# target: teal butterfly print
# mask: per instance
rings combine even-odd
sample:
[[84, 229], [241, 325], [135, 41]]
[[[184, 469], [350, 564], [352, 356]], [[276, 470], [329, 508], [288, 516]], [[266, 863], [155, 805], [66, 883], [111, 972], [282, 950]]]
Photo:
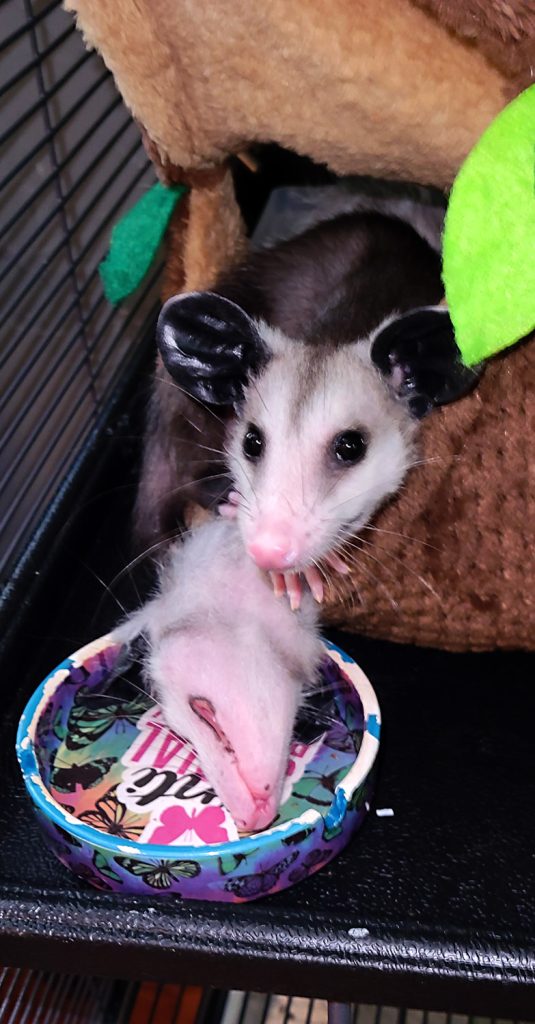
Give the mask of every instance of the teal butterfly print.
[[122, 880], [118, 874], [112, 869], [108, 860], [105, 855], [98, 850], [96, 850], [93, 857], [93, 865], [98, 872], [106, 876], [110, 879], [117, 882], [122, 883]]
[[148, 695], [140, 694], [130, 701], [117, 697], [107, 696], [104, 701], [102, 694], [92, 692], [88, 686], [82, 686], [77, 694], [69, 715], [66, 745], [69, 750], [79, 750], [99, 739], [110, 729], [123, 730], [129, 725], [135, 725], [142, 714], [154, 705]]
[[178, 881], [183, 878], [194, 878], [200, 873], [200, 866], [196, 861], [182, 860], [148, 862], [138, 861], [128, 857], [114, 857], [117, 864], [135, 876], [141, 879], [149, 886], [156, 889], [169, 889], [174, 881]]
[[314, 826], [307, 826], [297, 832], [282, 839], [282, 843], [287, 846], [294, 845], [298, 845], [310, 836], [314, 831]]
[[332, 772], [308, 772], [299, 780], [294, 789], [294, 795], [302, 799], [306, 799], [308, 803], [319, 808], [330, 808], [337, 784], [347, 775], [348, 765], [336, 769]]
[[284, 872], [298, 857], [298, 852], [294, 852], [283, 860], [265, 870], [248, 875], [241, 876], [230, 880], [225, 883], [225, 889], [233, 893], [239, 898], [251, 898], [266, 894], [275, 887], [280, 877]]
[[61, 792], [73, 793], [78, 785], [83, 789], [91, 788], [96, 785], [103, 779], [117, 759], [116, 756], [98, 759], [82, 764], [73, 763], [65, 766], [54, 766], [51, 773], [51, 783], [54, 788]]
[[[72, 835], [59, 825], [54, 824], [54, 828], [58, 834], [62, 837], [62, 839], [70, 845], [76, 847], [81, 847], [82, 845], [78, 839]], [[74, 809], [70, 808], [71, 812]]]
[[256, 853], [259, 848], [255, 848], [247, 853], [227, 854], [218, 857], [218, 867], [221, 875], [225, 875], [230, 874], [247, 861], [248, 858]]

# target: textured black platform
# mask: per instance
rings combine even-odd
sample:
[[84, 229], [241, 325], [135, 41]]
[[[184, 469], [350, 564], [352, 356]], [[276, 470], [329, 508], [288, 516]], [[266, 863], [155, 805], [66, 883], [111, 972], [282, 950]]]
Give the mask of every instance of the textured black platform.
[[107, 580], [128, 561], [126, 520], [134, 484], [126, 469], [132, 458], [131, 444], [119, 435], [106, 440], [110, 457], [65, 537], [9, 660], [1, 665], [2, 711], [0, 733], [0, 962], [122, 977], [144, 977], [359, 1001], [535, 1018], [535, 790], [534, 751], [535, 686], [533, 658], [519, 653], [465, 656], [410, 649], [341, 636], [333, 637], [357, 658], [376, 688], [383, 710], [384, 730], [375, 807], [392, 807], [394, 817], [378, 818], [374, 811], [348, 850], [325, 871], [279, 896], [240, 906], [137, 899], [99, 893], [76, 882], [42, 845], [13, 755], [15, 728], [22, 705], [44, 674], [66, 655], [113, 624], [118, 612], [93, 573]]

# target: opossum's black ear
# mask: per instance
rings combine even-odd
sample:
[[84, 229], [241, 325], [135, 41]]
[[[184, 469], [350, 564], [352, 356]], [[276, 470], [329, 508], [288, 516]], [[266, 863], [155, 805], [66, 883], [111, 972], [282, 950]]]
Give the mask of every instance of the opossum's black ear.
[[250, 375], [258, 370], [267, 360], [268, 354], [254, 323], [245, 311], [235, 303], [212, 292], [194, 292], [172, 297], [164, 305], [159, 316], [156, 329], [157, 343], [167, 370], [182, 388], [193, 397], [205, 403], [220, 405], [232, 405], [243, 397], [244, 388]]
[[447, 308], [440, 306], [418, 308], [400, 316], [388, 324], [374, 339], [371, 350], [372, 360], [387, 379], [398, 396], [407, 399], [412, 414], [421, 419], [434, 407], [452, 402], [471, 390], [481, 374], [480, 369], [464, 367], [455, 339], [453, 326]]

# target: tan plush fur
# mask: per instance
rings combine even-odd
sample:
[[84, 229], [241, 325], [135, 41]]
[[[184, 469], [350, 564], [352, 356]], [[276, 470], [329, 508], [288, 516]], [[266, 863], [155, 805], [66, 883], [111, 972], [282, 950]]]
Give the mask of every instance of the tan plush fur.
[[192, 191], [176, 208], [168, 234], [167, 245], [167, 259], [162, 286], [162, 300], [183, 290], [195, 290], [208, 287], [225, 267], [239, 257], [245, 248], [245, 230], [235, 198], [231, 174], [228, 168], [222, 166], [209, 174], [191, 175]]
[[274, 141], [328, 164], [338, 173], [366, 173], [448, 186], [470, 148], [504, 102], [504, 77], [473, 47], [455, 38], [408, 0], [274, 0], [246, 4], [228, 0], [206, 3], [166, 0], [68, 0], [88, 41], [98, 48], [114, 75], [127, 104], [146, 130], [162, 162], [187, 170], [216, 164], [254, 141]]

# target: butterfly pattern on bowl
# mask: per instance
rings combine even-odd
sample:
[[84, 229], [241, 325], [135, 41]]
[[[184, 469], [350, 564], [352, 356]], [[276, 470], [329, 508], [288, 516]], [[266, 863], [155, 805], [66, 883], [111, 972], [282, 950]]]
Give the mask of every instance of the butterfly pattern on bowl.
[[292, 745], [284, 802], [272, 826], [260, 834], [239, 837], [234, 823], [205, 778], [190, 745], [167, 730], [149, 696], [116, 681], [124, 651], [106, 636], [73, 655], [49, 675], [28, 703], [19, 725], [17, 751], [23, 776], [46, 840], [58, 859], [82, 880], [105, 892], [114, 891], [240, 902], [265, 896], [300, 881], [324, 867], [347, 843], [368, 810], [380, 728], [380, 712], [372, 687], [353, 661], [326, 640], [320, 725]]

